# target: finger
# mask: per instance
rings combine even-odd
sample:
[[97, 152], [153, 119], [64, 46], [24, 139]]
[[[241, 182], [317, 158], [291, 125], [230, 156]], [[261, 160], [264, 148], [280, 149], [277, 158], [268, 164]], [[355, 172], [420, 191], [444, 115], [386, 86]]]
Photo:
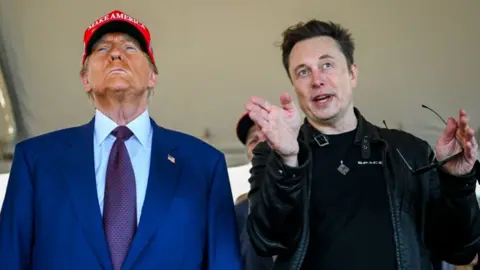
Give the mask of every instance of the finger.
[[458, 125], [460, 130], [464, 131], [465, 130], [469, 127], [469, 121], [467, 116], [464, 110], [460, 110], [459, 115]]
[[257, 105], [252, 103], [249, 103], [245, 105], [245, 110], [246, 108], [247, 112], [253, 112], [259, 116], [265, 119], [266, 120], [268, 120], [269, 116], [268, 117], [269, 113], [266, 110], [261, 107]]
[[459, 129], [457, 129], [457, 134], [456, 134], [458, 141], [463, 145], [461, 146], [465, 145], [466, 142], [471, 141], [474, 139], [474, 133], [473, 129], [468, 127], [467, 129], [463, 131]]
[[247, 112], [256, 111], [260, 110], [261, 108], [257, 105], [250, 102], [248, 103], [246, 103], [245, 106], [244, 106], [247, 111]]
[[265, 110], [262, 108], [258, 107], [256, 108], [255, 108], [251, 111], [253, 112], [259, 116], [260, 117], [267, 121], [269, 121], [269, 113]]
[[476, 139], [474, 130], [472, 129], [471, 128], [472, 133], [471, 137], [472, 135], [472, 137], [470, 141], [472, 142], [472, 146], [475, 148], [478, 148], [478, 143]]
[[265, 110], [263, 107], [264, 106], [257, 105], [259, 104], [252, 102], [248, 102], [250, 103], [246, 103], [244, 106], [247, 111], [250, 111], [258, 109]]
[[474, 130], [472, 128], [468, 127], [465, 132], [464, 137], [465, 135], [465, 140], [468, 141], [472, 141], [470, 140], [474, 139]]
[[249, 111], [248, 112], [253, 110], [253, 108], [257, 105], [254, 105], [254, 104], [250, 102], [245, 104], [244, 105], [245, 110]]
[[476, 159], [476, 154], [478, 150], [478, 145], [475, 137], [474, 136], [474, 132], [472, 128], [469, 128], [468, 132], [466, 135], [465, 140], [463, 144], [464, 146], [463, 145], [464, 150], [467, 146], [467, 145], [470, 147], [471, 151], [471, 157], [474, 159]]
[[257, 112], [250, 111], [249, 114], [250, 119], [262, 129], [267, 126], [268, 126], [268, 121], [264, 118], [260, 116]]
[[288, 110], [293, 110], [295, 109], [295, 105], [292, 98], [288, 93], [284, 92], [283, 92], [280, 97], [280, 101], [282, 105], [282, 108]]
[[248, 113], [249, 112], [254, 112], [260, 116], [268, 120], [268, 114], [269, 114], [266, 110], [259, 106], [255, 104], [251, 103], [248, 103], [244, 106]]
[[474, 159], [473, 154], [473, 150], [472, 143], [470, 142], [466, 142], [464, 146], [464, 156], [465, 160], [469, 161], [469, 162], [473, 160]]
[[265, 100], [261, 97], [256, 96], [252, 96], [251, 98], [251, 102], [256, 105], [262, 108], [268, 112], [270, 112], [274, 106], [269, 103], [269, 102]]
[[440, 139], [442, 142], [443, 143], [447, 143], [454, 139], [457, 133], [457, 121], [453, 118], [449, 118], [447, 121], [447, 125], [442, 135], [441, 135]]

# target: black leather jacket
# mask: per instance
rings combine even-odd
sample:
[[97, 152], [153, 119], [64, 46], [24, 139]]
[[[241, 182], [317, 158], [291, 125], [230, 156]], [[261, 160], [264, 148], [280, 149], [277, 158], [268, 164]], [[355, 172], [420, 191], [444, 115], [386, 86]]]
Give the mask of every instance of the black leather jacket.
[[[362, 146], [362, 155], [369, 155], [372, 144], [381, 144], [383, 149], [383, 162], [392, 222], [393, 226], [398, 270], [422, 270], [431, 269], [431, 255], [453, 264], [462, 265], [469, 264], [480, 250], [480, 213], [475, 194], [475, 185], [480, 169], [478, 161], [472, 174], [462, 177], [454, 177], [440, 170], [434, 170], [418, 175], [413, 175], [396, 150], [398, 148], [411, 166], [417, 168], [429, 164], [434, 158], [433, 153], [428, 143], [410, 134], [397, 130], [376, 127], [364, 119], [355, 108], [358, 121], [355, 143]], [[300, 166], [292, 168], [283, 164], [280, 157], [265, 143], [259, 144], [254, 150], [250, 180], [251, 188], [249, 199], [251, 206], [247, 227], [252, 243], [259, 254], [263, 256], [278, 255], [273, 269], [300, 269], [309, 244], [309, 219], [310, 185], [312, 172], [311, 163], [311, 154], [308, 144], [311, 136], [304, 124], [299, 135], [300, 152], [298, 157]]]

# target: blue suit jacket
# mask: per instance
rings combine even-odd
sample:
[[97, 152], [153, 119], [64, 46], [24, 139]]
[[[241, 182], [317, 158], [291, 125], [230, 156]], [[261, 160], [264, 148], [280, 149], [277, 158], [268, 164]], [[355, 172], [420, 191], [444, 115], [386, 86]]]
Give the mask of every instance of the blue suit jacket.
[[247, 232], [246, 227], [248, 216], [249, 201], [246, 199], [238, 203], [235, 207], [237, 222], [237, 226], [239, 233], [241, 252], [244, 268], [246, 270], [268, 270], [272, 269], [273, 265], [273, 261], [272, 257], [262, 257], [258, 256], [250, 240], [250, 238]]
[[[94, 119], [86, 125], [57, 131], [26, 140], [17, 145], [0, 219], [0, 269], [83, 270], [112, 269], [102, 223], [95, 181], [93, 140], [94, 124]], [[151, 162], [146, 196], [138, 229], [122, 269], [152, 270], [157, 269], [185, 269], [238, 270], [242, 269], [233, 202], [225, 159], [222, 153], [192, 136], [158, 127], [152, 119], [153, 132]], [[175, 163], [168, 159], [168, 154], [175, 158]]]

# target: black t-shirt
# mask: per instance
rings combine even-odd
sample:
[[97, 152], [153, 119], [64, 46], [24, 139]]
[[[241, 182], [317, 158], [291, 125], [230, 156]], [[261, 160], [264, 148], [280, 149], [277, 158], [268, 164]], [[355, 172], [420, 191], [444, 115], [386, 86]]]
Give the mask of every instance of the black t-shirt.
[[[361, 145], [354, 144], [356, 130], [342, 134], [336, 135], [328, 135], [329, 145], [321, 147], [311, 144], [313, 157], [313, 168], [311, 189], [310, 242], [305, 260], [302, 269], [336, 270], [356, 269], [354, 270], [373, 269], [392, 270], [396, 269], [395, 247], [386, 186], [382, 162], [382, 152], [381, 145], [372, 143], [369, 159], [362, 159]], [[339, 172], [338, 168], [342, 162], [350, 171], [345, 175]]]

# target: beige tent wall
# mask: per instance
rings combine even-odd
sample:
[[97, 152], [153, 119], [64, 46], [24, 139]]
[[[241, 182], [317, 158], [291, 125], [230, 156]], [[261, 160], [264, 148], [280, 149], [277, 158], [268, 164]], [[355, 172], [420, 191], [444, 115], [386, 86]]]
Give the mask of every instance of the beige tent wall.
[[[244, 102], [253, 94], [263, 95], [276, 102], [280, 92], [292, 90], [281, 65], [279, 49], [273, 45], [280, 40], [280, 33], [285, 27], [298, 21], [313, 18], [336, 21], [351, 29], [357, 42], [356, 60], [359, 66], [359, 86], [356, 90], [356, 104], [370, 120], [379, 125], [384, 118], [391, 127], [401, 127], [422, 137], [433, 143], [442, 130], [442, 123], [432, 114], [419, 106], [424, 103], [434, 108], [443, 116], [455, 115], [458, 108], [463, 107], [470, 113], [475, 129], [480, 127], [480, 94], [478, 87], [478, 64], [480, 60], [480, 2], [469, 0], [451, 1], [447, 0], [399, 1], [369, 0], [303, 0], [227, 1], [223, 0], [185, 1], [134, 1], [104, 0], [63, 1], [1, 0], [0, 5], [0, 26], [4, 30], [16, 76], [14, 80], [24, 91], [22, 98], [28, 131], [30, 136], [89, 121], [93, 109], [81, 87], [79, 76], [83, 31], [94, 20], [113, 9], [118, 8], [143, 21], [151, 30], [160, 73], [158, 84], [150, 106], [151, 115], [162, 125], [200, 136], [209, 127], [213, 135], [211, 143], [221, 147], [239, 146], [234, 135], [236, 120], [242, 112]], [[244, 161], [244, 155], [229, 156], [230, 165]]]
[[11, 104], [4, 77], [2, 68], [0, 66], [0, 128], [0, 158], [1, 160], [8, 151], [8, 146], [14, 138], [16, 127], [15, 122], [13, 116]]

